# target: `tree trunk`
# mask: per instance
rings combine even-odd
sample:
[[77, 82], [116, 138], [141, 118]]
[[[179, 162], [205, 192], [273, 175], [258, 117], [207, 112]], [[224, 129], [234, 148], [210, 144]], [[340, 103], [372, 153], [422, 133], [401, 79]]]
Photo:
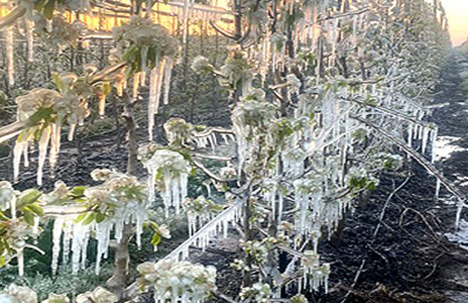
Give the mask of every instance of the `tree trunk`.
[[[114, 269], [113, 276], [107, 281], [106, 286], [119, 297], [123, 295], [127, 282], [127, 277], [130, 259], [128, 247], [129, 242], [133, 233], [133, 229], [131, 224], [127, 224], [124, 228], [123, 236], [120, 243], [117, 243], [115, 248], [114, 265]], [[136, 175], [137, 169], [137, 146], [136, 125], [134, 119], [134, 104], [125, 92], [123, 97], [125, 102], [123, 115], [125, 119], [128, 135], [127, 150], [128, 154], [127, 165], [127, 175]]]

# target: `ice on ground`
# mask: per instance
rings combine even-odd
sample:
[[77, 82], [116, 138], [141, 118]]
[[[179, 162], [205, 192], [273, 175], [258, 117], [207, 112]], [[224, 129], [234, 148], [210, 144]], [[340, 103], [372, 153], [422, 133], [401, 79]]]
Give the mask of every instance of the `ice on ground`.
[[445, 235], [449, 241], [459, 244], [462, 249], [468, 250], [468, 221], [462, 219], [460, 222], [459, 229], [453, 233], [445, 233]]
[[465, 150], [464, 148], [458, 146], [453, 144], [456, 141], [460, 139], [461, 138], [449, 136], [441, 136], [439, 137], [438, 137], [434, 144], [435, 144], [434, 149], [434, 155], [435, 161], [439, 161], [443, 159], [446, 159], [450, 157], [452, 153]]

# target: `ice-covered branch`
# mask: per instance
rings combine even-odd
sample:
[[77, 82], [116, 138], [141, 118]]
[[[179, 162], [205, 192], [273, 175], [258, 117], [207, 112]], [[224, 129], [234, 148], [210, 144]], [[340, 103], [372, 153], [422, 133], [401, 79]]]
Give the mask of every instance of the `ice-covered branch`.
[[242, 211], [243, 201], [239, 200], [233, 205], [226, 209], [196, 232], [194, 235], [185, 241], [168, 255], [163, 259], [178, 261], [186, 259], [189, 254], [189, 249], [192, 245], [204, 249], [208, 245], [211, 238], [220, 232], [223, 232], [226, 237], [230, 223], [232, 224], [236, 222], [240, 219], [240, 215]]
[[363, 119], [359, 117], [353, 116], [352, 118], [370, 127], [394, 143], [399, 147], [406, 152], [419, 163], [438, 179], [446, 188], [450, 192], [456, 196], [462, 201], [466, 201], [466, 195], [462, 190], [445, 178], [445, 176], [427, 160], [417, 152], [411, 147], [401, 140], [397, 138], [385, 130], [370, 122]]
[[25, 8], [21, 7], [17, 6], [19, 7], [14, 8], [9, 14], [5, 16], [0, 19], [0, 30], [2, 30], [7, 27], [11, 26], [19, 19], [25, 15], [27, 10]]

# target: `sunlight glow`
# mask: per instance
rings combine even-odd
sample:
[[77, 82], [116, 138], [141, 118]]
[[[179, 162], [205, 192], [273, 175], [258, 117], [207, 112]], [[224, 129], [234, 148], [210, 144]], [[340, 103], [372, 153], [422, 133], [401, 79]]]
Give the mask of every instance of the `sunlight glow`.
[[449, 27], [452, 40], [454, 46], [458, 46], [463, 42], [467, 40], [468, 34], [468, 0], [442, 0], [442, 3], [446, 11], [449, 22]]

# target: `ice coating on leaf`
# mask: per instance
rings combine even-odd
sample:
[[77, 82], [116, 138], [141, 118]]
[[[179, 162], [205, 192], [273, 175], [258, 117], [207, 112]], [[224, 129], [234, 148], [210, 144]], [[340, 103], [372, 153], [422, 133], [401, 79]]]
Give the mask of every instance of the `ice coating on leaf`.
[[[54, 274], [57, 272], [60, 253], [62, 250], [62, 261], [64, 266], [71, 259], [72, 272], [76, 273], [86, 266], [87, 251], [90, 235], [93, 234], [97, 241], [96, 266], [96, 275], [100, 270], [100, 263], [108, 254], [108, 249], [111, 239], [115, 239], [119, 244], [123, 237], [125, 224], [133, 224], [135, 228], [135, 234], [138, 247], [141, 243], [140, 237], [143, 232], [143, 226], [149, 215], [147, 207], [147, 188], [134, 177], [106, 169], [98, 169], [93, 171], [92, 176], [96, 181], [104, 181], [103, 185], [87, 188], [83, 192], [85, 201], [75, 208], [71, 208], [71, 213], [67, 214], [70, 210], [70, 206], [59, 206], [54, 209], [57, 214], [54, 222], [53, 235], [53, 247], [52, 270]], [[68, 195], [68, 188], [62, 183], [56, 185], [56, 189], [47, 196], [50, 201], [59, 200]], [[90, 212], [85, 206], [87, 206], [96, 210]]]

